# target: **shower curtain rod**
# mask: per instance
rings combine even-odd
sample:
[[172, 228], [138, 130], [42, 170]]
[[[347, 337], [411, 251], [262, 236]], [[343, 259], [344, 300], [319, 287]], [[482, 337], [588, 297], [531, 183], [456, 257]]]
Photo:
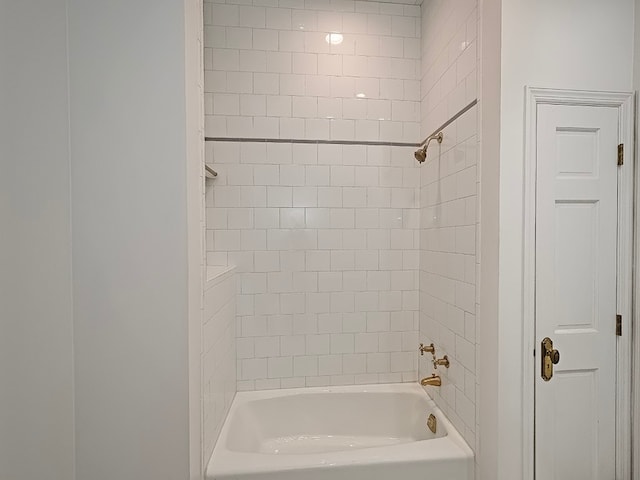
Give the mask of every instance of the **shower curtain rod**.
[[377, 146], [419, 147], [419, 143], [407, 142], [396, 142], [374, 141], [340, 140], [307, 139], [275, 138], [240, 137], [205, 137], [205, 141], [216, 142], [234, 142], [257, 143], [283, 143], [306, 144], [339, 145], [354, 145]]
[[273, 138], [241, 137], [204, 137], [205, 142], [236, 142], [259, 143], [282, 143], [336, 145], [354, 145], [377, 146], [410, 147], [422, 147], [430, 138], [434, 138], [440, 132], [478, 103], [476, 98], [451, 117], [422, 141], [418, 143], [408, 142], [363, 141], [351, 140], [334, 140], [312, 139]]
[[205, 163], [205, 174], [206, 178], [214, 178], [218, 176], [217, 172], [207, 165]]
[[417, 146], [421, 146], [428, 142], [430, 139], [434, 138], [444, 129], [477, 104], [477, 98], [464, 107], [436, 129], [421, 142]]

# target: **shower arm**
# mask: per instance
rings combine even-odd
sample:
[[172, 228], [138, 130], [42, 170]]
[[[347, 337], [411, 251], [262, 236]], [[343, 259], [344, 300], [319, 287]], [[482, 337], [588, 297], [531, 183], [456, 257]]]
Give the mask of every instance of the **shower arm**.
[[431, 141], [435, 139], [440, 144], [443, 140], [443, 135], [442, 131], [434, 134], [428, 137], [425, 141], [424, 146], [415, 152], [414, 155], [416, 159], [419, 163], [423, 163], [426, 159], [426, 153], [429, 145]]
[[477, 104], [477, 98], [476, 98], [456, 113], [439, 127], [435, 130], [433, 134], [426, 138], [420, 145], [425, 145], [418, 150], [414, 152], [414, 156], [419, 163], [423, 163], [426, 159], [426, 151], [431, 140], [436, 139], [438, 143], [442, 143], [443, 137], [443, 130], [464, 114], [467, 112]]
[[425, 150], [427, 149], [430, 142], [435, 139], [438, 143], [442, 143], [443, 139], [443, 134], [441, 131], [428, 137], [426, 140], [425, 147], [424, 145]]

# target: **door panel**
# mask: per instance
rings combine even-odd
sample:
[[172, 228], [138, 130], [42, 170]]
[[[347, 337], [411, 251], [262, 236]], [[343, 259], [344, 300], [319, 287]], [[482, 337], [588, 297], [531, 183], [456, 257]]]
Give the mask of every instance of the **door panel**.
[[[555, 372], [552, 381], [556, 382], [553, 400], [558, 406], [554, 413], [556, 417], [553, 426], [554, 441], [558, 444], [567, 446], [563, 449], [563, 456], [555, 455], [554, 461], [555, 473], [555, 479], [589, 479], [598, 480], [598, 455], [597, 426], [595, 422], [583, 420], [593, 418], [598, 414], [594, 400], [598, 386], [597, 370], [593, 369], [586, 370], [562, 370]], [[562, 400], [572, 396], [576, 396], [584, 400], [573, 405]]]
[[557, 202], [555, 210], [555, 244], [557, 249], [555, 270], [556, 274], [556, 300], [558, 327], [564, 330], [580, 328], [594, 328], [597, 321], [597, 242], [598, 234], [597, 230], [599, 207], [599, 202]]
[[[537, 163], [536, 186], [536, 315], [537, 363], [535, 398], [535, 418], [536, 478], [562, 480], [615, 480], [615, 433], [616, 339], [615, 335], [617, 236], [617, 169], [618, 109], [606, 107], [539, 105], [536, 132]], [[540, 375], [540, 341], [549, 336], [560, 353], [559, 363], [555, 365], [553, 377], [547, 382]]]

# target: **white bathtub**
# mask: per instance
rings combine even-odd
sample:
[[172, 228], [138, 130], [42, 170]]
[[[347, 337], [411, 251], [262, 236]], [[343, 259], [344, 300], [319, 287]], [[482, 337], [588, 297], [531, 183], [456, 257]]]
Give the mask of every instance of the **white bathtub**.
[[[418, 384], [391, 384], [359, 386], [310, 388], [237, 393], [207, 468], [206, 480], [236, 479], [267, 480], [388, 480], [414, 480], [418, 478], [444, 480], [471, 480], [473, 473], [473, 454], [462, 438]], [[427, 428], [426, 420], [431, 412], [437, 417], [436, 435]]]

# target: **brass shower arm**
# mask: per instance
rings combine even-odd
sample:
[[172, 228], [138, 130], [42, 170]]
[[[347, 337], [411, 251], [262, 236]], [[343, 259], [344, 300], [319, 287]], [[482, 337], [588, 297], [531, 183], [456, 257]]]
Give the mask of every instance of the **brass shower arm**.
[[431, 141], [435, 139], [440, 144], [443, 140], [443, 134], [441, 131], [428, 137], [425, 141], [424, 146], [415, 152], [414, 155], [416, 159], [419, 163], [423, 163], [426, 159], [426, 153], [429, 145]]

